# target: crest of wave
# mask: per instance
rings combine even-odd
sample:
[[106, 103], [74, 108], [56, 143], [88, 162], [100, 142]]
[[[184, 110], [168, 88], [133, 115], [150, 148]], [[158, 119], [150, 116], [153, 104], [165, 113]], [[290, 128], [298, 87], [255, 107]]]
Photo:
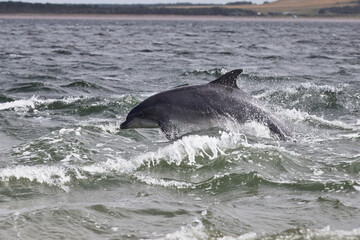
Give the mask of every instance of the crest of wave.
[[196, 156], [207, 157], [212, 160], [220, 155], [218, 154], [225, 154], [221, 147], [234, 145], [237, 140], [232, 137], [230, 133], [222, 132], [220, 137], [216, 137], [195, 135], [186, 136], [173, 142], [171, 144], [154, 151], [147, 152], [131, 159], [124, 159], [121, 157], [114, 159], [109, 159], [104, 162], [82, 167], [82, 170], [93, 173], [103, 173], [111, 171], [114, 171], [122, 173], [131, 173], [145, 163], [149, 166], [158, 164], [162, 160], [164, 160], [170, 164], [174, 163], [179, 166], [185, 159], [188, 165], [196, 165]]
[[27, 111], [30, 109], [35, 109], [37, 105], [42, 104], [49, 104], [58, 101], [60, 101], [68, 104], [79, 100], [82, 97], [67, 97], [60, 99], [48, 99], [44, 100], [39, 98], [35, 96], [33, 96], [29, 99], [23, 99], [15, 100], [10, 102], [0, 103], [0, 110], [4, 110], [13, 109], [16, 111]]
[[67, 175], [67, 171], [64, 167], [58, 166], [14, 166], [16, 167], [11, 167], [0, 170], [0, 177], [2, 181], [7, 182], [12, 180], [10, 179], [26, 179], [32, 182], [35, 181], [39, 183], [45, 183], [51, 186], [56, 186], [64, 190], [64, 191], [68, 191], [69, 189], [66, 185], [66, 183], [70, 182], [71, 178]]
[[[103, 162], [94, 163], [89, 165], [81, 166], [68, 165], [66, 161], [61, 162], [60, 165], [48, 166], [41, 165], [35, 166], [12, 166], [0, 170], [0, 179], [4, 182], [8, 182], [14, 179], [26, 179], [32, 182], [36, 182], [52, 186], [56, 186], [66, 191], [70, 191], [67, 185], [71, 180], [72, 176], [78, 179], [88, 178], [81, 173], [98, 173], [102, 174], [112, 172], [128, 174], [133, 172], [143, 165], [148, 166], [155, 165], [162, 161], [166, 161], [169, 164], [177, 164], [175, 165], [186, 164], [192, 166], [201, 166], [196, 161], [197, 158], [215, 159], [221, 155], [226, 155], [226, 149], [236, 148], [240, 145], [249, 145], [247, 141], [246, 135], [240, 132], [236, 125], [229, 123], [228, 129], [234, 128], [233, 130], [227, 131], [220, 131], [217, 136], [199, 135], [196, 134], [183, 137], [169, 144], [154, 151], [150, 151], [137, 156], [128, 158], [114, 156]], [[263, 132], [264, 126], [258, 123], [251, 122], [246, 124], [244, 128], [253, 128], [259, 132]], [[176, 186], [177, 183], [170, 183]]]
[[131, 173], [141, 166], [144, 165], [150, 166], [159, 164], [161, 161], [165, 161], [169, 164], [174, 164], [178, 165], [182, 164], [186, 164], [190, 166], [196, 166], [200, 167], [196, 160], [198, 158], [206, 158], [212, 160], [222, 155], [226, 155], [226, 149], [232, 149], [242, 145], [249, 146], [246, 135], [242, 132], [252, 132], [255, 136], [270, 137], [270, 132], [266, 126], [256, 122], [249, 122], [239, 128], [239, 125], [229, 121], [226, 125], [227, 131], [220, 131], [218, 136], [199, 135], [197, 134], [185, 136], [169, 144], [154, 151], [150, 151], [134, 157], [130, 157], [130, 159], [125, 159], [122, 157], [118, 157], [114, 159], [107, 159], [106, 161], [82, 167], [82, 170], [92, 173], [103, 173], [111, 171], [122, 173]]

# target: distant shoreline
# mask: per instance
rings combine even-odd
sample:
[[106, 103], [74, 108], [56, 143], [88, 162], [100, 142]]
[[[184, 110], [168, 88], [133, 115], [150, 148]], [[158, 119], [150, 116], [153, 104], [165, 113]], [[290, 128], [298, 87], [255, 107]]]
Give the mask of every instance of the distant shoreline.
[[272, 22], [281, 21], [289, 21], [294, 22], [298, 21], [315, 22], [353, 22], [360, 23], [360, 17], [300, 17], [296, 18], [286, 17], [245, 17], [223, 16], [217, 16], [201, 15], [197, 16], [193, 15], [151, 15], [143, 14], [145, 15], [109, 14], [42, 14], [24, 13], [20, 13], [4, 14], [0, 13], [0, 19], [46, 19], [69, 20], [145, 20], [160, 20], [158, 21], [164, 20], [187, 21], [274, 21]]

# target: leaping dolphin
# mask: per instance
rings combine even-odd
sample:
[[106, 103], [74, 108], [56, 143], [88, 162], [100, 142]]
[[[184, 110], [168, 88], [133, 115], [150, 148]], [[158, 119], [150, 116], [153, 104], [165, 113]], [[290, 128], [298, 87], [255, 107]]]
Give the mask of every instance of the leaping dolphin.
[[169, 140], [176, 138], [179, 123], [184, 126], [189, 125], [199, 125], [210, 122], [220, 124], [219, 120], [223, 117], [233, 119], [240, 123], [255, 120], [268, 126], [271, 132], [281, 140], [291, 139], [291, 135], [287, 129], [273, 116], [262, 108], [258, 104], [253, 98], [238, 88], [236, 81], [238, 77], [243, 71], [242, 69], [236, 69], [225, 74], [213, 81], [207, 84], [183, 87], [178, 88], [156, 94], [146, 99], [132, 109], [126, 117], [126, 121], [121, 124], [120, 129], [139, 128], [155, 128], [159, 127]]

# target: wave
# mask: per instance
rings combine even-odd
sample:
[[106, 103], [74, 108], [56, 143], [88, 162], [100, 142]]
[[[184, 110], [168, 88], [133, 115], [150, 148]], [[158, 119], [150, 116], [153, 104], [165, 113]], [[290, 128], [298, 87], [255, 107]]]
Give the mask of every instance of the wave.
[[325, 228], [312, 230], [313, 229], [300, 229], [289, 231], [284, 232], [279, 234], [281, 236], [288, 236], [290, 235], [292, 239], [301, 238], [308, 238], [312, 239], [316, 238], [323, 239], [351, 239], [360, 237], [360, 228], [356, 229], [348, 230], [331, 230], [330, 226], [326, 226]]
[[281, 56], [279, 55], [278, 55], [271, 55], [263, 57], [264, 60], [277, 60], [280, 61], [285, 59]]
[[[30, 83], [25, 83], [15, 84], [15, 87], [12, 87], [6, 90], [7, 93], [22, 93], [41, 92], [48, 92], [46, 93], [53, 92], [58, 93], [58, 92], [62, 93], [65, 92], [60, 90], [55, 86], [53, 86], [49, 84], [40, 82], [28, 82]], [[39, 78], [42, 77], [40, 76], [36, 76]], [[48, 76], [41, 76], [43, 77], [47, 77]]]
[[[51, 133], [50, 135], [42, 137], [32, 142], [13, 149], [13, 155], [18, 159], [17, 162], [23, 165], [11, 166], [1, 169], [1, 174], [3, 181], [9, 181], [12, 177], [16, 179], [26, 178], [30, 180], [51, 185], [57, 185], [64, 189], [64, 185], [70, 181], [69, 176], [74, 176], [74, 180], [83, 179], [95, 175], [99, 175], [113, 173], [117, 175], [126, 174], [134, 174], [141, 171], [145, 168], [150, 168], [164, 162], [168, 165], [196, 167], [200, 167], [202, 161], [210, 161], [215, 159], [221, 155], [227, 155], [222, 149], [231, 146], [236, 146], [240, 140], [241, 143], [245, 139], [240, 136], [232, 137], [229, 133], [223, 132], [220, 137], [215, 137], [194, 135], [186, 136], [160, 148], [155, 151], [149, 151], [137, 156], [127, 156], [123, 154], [118, 155], [119, 149], [115, 150], [115, 146], [109, 146], [106, 148], [101, 144], [94, 145], [93, 139], [98, 137], [88, 130], [79, 128], [62, 128]], [[150, 184], [154, 184], [158, 181], [167, 186], [176, 185], [175, 180], [168, 181], [163, 179], [156, 180], [136, 175], [137, 179]], [[57, 178], [53, 176], [56, 171], [61, 172], [61, 182], [56, 182]], [[126, 145], [131, 144], [126, 138], [119, 136]], [[48, 164], [54, 164], [54, 166], [49, 167], [51, 171], [48, 170]], [[44, 172], [48, 172], [49, 174], [44, 178]], [[93, 159], [97, 159], [95, 163]]]
[[[76, 80], [70, 83], [61, 85], [60, 86], [51, 84], [49, 82], [57, 79], [58, 78], [53, 76], [47, 75], [40, 75], [27, 75], [22, 78], [28, 79], [30, 82], [13, 84], [4, 91], [7, 93], [13, 94], [24, 93], [46, 93], [44, 94], [53, 93], [60, 93], [63, 95], [69, 92], [69, 90], [75, 90], [87, 93], [92, 93], [95, 91], [105, 91], [109, 93], [115, 92], [110, 88], [105, 87], [88, 81], [82, 80]], [[59, 71], [56, 68], [55, 71]], [[47, 81], [46, 83], [42, 81]]]
[[5, 95], [1, 94], [0, 95], [0, 103], [4, 103], [14, 101], [14, 99]]
[[[192, 223], [181, 227], [180, 229], [174, 232], [166, 234], [165, 236], [160, 238], [155, 239], [162, 240], [185, 239], [207, 239], [230, 240], [249, 240], [272, 239], [358, 239], [360, 236], [360, 228], [356, 228], [351, 230], [331, 230], [330, 226], [327, 226], [321, 229], [301, 228], [294, 228], [290, 229], [277, 233], [265, 233], [247, 232], [237, 236], [232, 236], [226, 235], [221, 237], [217, 236], [219, 233], [216, 234], [216, 229], [206, 227], [208, 226], [207, 220], [201, 220], [195, 219]], [[204, 224], [205, 221], [207, 224]]]
[[76, 89], [80, 89], [84, 91], [89, 92], [89, 90], [103, 90], [108, 91], [110, 92], [111, 90], [107, 88], [103, 87], [93, 83], [82, 80], [80, 80], [64, 85], [63, 85], [60, 87]]
[[0, 110], [15, 109], [24, 109], [35, 108], [35, 104], [33, 100], [31, 99], [27, 100], [17, 100], [9, 102], [1, 103], [0, 106]]
[[259, 176], [260, 175], [256, 172], [251, 172], [247, 173], [232, 173], [216, 174], [212, 177], [211, 178], [197, 184], [196, 185], [196, 189], [202, 189], [207, 191], [211, 191], [212, 193], [219, 192], [223, 192], [229, 189], [237, 188], [237, 187], [241, 186], [246, 187], [244, 186], [253, 187], [257, 187], [260, 183], [265, 182], [269, 182]]
[[313, 78], [313, 76], [309, 75], [298, 75], [292, 76], [294, 75], [288, 76], [265, 76], [253, 75], [245, 73], [244, 73], [240, 75], [240, 78], [243, 80], [249, 81], [251, 83], [257, 82], [268, 83], [274, 83], [287, 82], [294, 81], [299, 79], [312, 80]]
[[175, 180], [171, 179], [166, 179], [158, 178], [150, 176], [146, 176], [141, 174], [135, 174], [134, 176], [136, 180], [143, 182], [148, 185], [154, 185], [166, 187], [168, 188], [171, 187], [178, 189], [186, 189], [193, 188], [193, 184], [182, 181]]
[[130, 95], [121, 95], [107, 98], [97, 97], [73, 96], [56, 99], [41, 99], [37, 96], [33, 96], [28, 99], [21, 99], [15, 100], [8, 98], [6, 99], [10, 101], [0, 103], [0, 111], [5, 110], [19, 112], [27, 112], [31, 111], [38, 115], [43, 113], [43, 114], [47, 115], [51, 112], [56, 112], [57, 110], [61, 110], [63, 115], [78, 115], [83, 116], [95, 114], [102, 114], [107, 113], [103, 116], [107, 116], [111, 118], [117, 118], [118, 115], [127, 113], [130, 109], [140, 101], [138, 98]]
[[[55, 80], [59, 78], [50, 75], [40, 74], [29, 74], [31, 75], [26, 75], [25, 77], [26, 79], [35, 80]], [[38, 84], [37, 82], [36, 84]]]
[[[147, 184], [173, 188], [202, 190], [214, 186], [251, 186], [255, 187], [261, 184], [277, 184], [284, 187], [321, 191], [340, 190], [354, 191], [359, 189], [359, 184], [346, 177], [337, 179], [330, 182], [321, 177], [313, 178], [316, 173], [312, 166], [304, 166], [297, 152], [293, 152], [284, 148], [275, 140], [271, 138], [269, 128], [257, 122], [248, 122], [240, 126], [229, 123], [226, 131], [213, 130], [193, 133], [171, 142], [156, 142], [153, 135], [146, 136], [140, 130], [131, 132], [119, 132], [120, 121], [116, 115], [113, 122], [105, 117], [104, 122], [88, 119], [71, 127], [63, 127], [54, 131], [49, 135], [42, 137], [13, 150], [13, 154], [21, 165], [5, 167], [2, 171], [11, 171], [4, 175], [3, 181], [11, 181], [11, 172], [14, 180], [27, 178], [32, 181], [58, 186], [65, 190], [74, 181], [91, 181], [110, 174], [116, 176], [131, 176], [133, 180]], [[0, 110], [38, 109], [38, 111], [67, 110], [73, 114], [75, 110], [79, 115], [83, 107], [91, 110], [88, 114], [99, 112], [112, 111], [117, 114], [125, 113], [140, 100], [130, 94], [105, 98], [76, 97], [59, 99], [39, 99], [35, 97], [28, 99], [0, 103]], [[284, 118], [298, 121], [320, 123], [330, 128], [356, 130], [360, 129], [359, 123], [349, 124], [339, 121], [331, 121], [297, 110], [283, 109], [277, 112]], [[170, 172], [180, 170], [186, 174], [188, 169], [192, 171], [204, 171], [208, 173], [201, 178], [194, 179], [190, 182], [182, 179], [174, 179], [170, 176], [162, 176], [153, 171], [158, 168], [164, 168]], [[48, 165], [61, 168], [63, 182], [56, 182], [57, 175], [50, 175], [44, 181], [41, 177], [42, 171]], [[16, 169], [22, 167], [33, 174], [38, 172], [39, 176], [35, 175], [16, 174]], [[232, 164], [238, 165], [234, 171], [224, 171]], [[110, 139], [114, 139], [105, 145], [97, 139]], [[136, 144], [137, 149], [133, 150], [128, 147]], [[302, 178], [297, 175], [298, 171], [302, 172]], [[148, 142], [142, 145], [139, 139]]]
[[224, 74], [228, 72], [226, 69], [222, 68], [216, 68], [208, 70], [204, 70], [196, 69], [198, 70], [187, 71], [182, 74], [182, 76], [195, 75], [208, 75], [213, 76], [217, 78]]
[[58, 50], [54, 50], [53, 52], [60, 55], [72, 55], [72, 52], [67, 50], [59, 49]]
[[60, 103], [69, 104], [77, 101], [82, 98], [80, 97], [67, 97], [60, 99], [40, 99], [35, 96], [33, 96], [29, 99], [22, 99], [16, 100], [10, 99], [8, 100], [13, 100], [2, 103], [0, 103], [0, 110], [7, 110], [12, 109], [16, 111], [28, 111], [29, 109], [33, 109], [40, 108], [47, 105], [48, 106], [53, 106], [50, 104], [53, 104], [57, 102]]
[[192, 188], [209, 191], [213, 193], [221, 193], [227, 190], [227, 189], [232, 190], [239, 187], [247, 187], [256, 188], [261, 185], [263, 186], [266, 185], [274, 187], [279, 186], [292, 189], [310, 191], [324, 191], [328, 192], [337, 191], [359, 191], [360, 187], [360, 183], [354, 180], [332, 181], [311, 179], [312, 177], [310, 175], [302, 180], [296, 180], [297, 177], [284, 179], [283, 177], [275, 176], [268, 174], [264, 171], [261, 173], [254, 171], [253, 172], [243, 173], [230, 173], [216, 174], [212, 177], [202, 182], [193, 185]]
[[211, 233], [209, 232], [208, 231], [202, 222], [196, 219], [191, 224], [184, 226], [183, 226], [178, 230], [172, 233], [169, 233], [165, 235], [167, 236], [160, 238], [156, 238], [159, 240], [166, 240], [187, 239], [212, 239]]
[[56, 186], [62, 189], [67, 192], [69, 189], [69, 187], [65, 185], [70, 182], [71, 179], [67, 172], [66, 168], [62, 166], [43, 166], [45, 165], [37, 166], [26, 166], [21, 165], [17, 166], [0, 169], [0, 177], [3, 182], [8, 182], [10, 183], [15, 180], [24, 180], [32, 182], [37, 182], [42, 184], [46, 184], [52, 186]]
[[[322, 229], [299, 228], [294, 229], [290, 229], [279, 233], [273, 234], [257, 234], [253, 233], [245, 238], [249, 240], [256, 239], [260, 239], [264, 238], [268, 239], [356, 239], [360, 237], [360, 228], [356, 228], [351, 230], [331, 230], [330, 226], [327, 226]], [[235, 238], [229, 237], [231, 238], [225, 238], [230, 240]]]
[[[319, 126], [323, 128], [335, 129], [346, 130], [351, 130], [356, 131], [360, 130], [360, 124], [356, 123], [348, 123], [338, 120], [328, 120], [323, 117], [318, 116], [301, 111], [294, 108], [292, 109], [279, 109], [277, 113], [279, 115], [285, 118], [298, 121], [301, 121], [313, 123], [314, 125]], [[357, 136], [356, 134], [355, 137]]]
[[310, 55], [307, 57], [305, 58], [314, 59], [327, 59], [325, 60], [333, 59], [331, 57], [323, 55], [318, 55], [312, 54], [314, 55]]
[[[348, 174], [350, 175], [357, 176], [360, 171], [360, 154], [352, 156], [352, 159], [346, 162], [340, 162], [336, 164], [333, 165], [333, 168], [337, 169], [339, 171], [343, 171]], [[360, 190], [360, 187], [358, 186], [357, 185], [357, 190]]]
[[267, 102], [276, 107], [293, 108], [310, 113], [315, 114], [342, 116], [346, 114], [350, 114], [359, 110], [360, 101], [353, 89], [349, 89], [347, 85], [334, 86], [326, 85], [317, 85], [313, 83], [304, 83], [297, 85], [291, 85], [286, 87], [282, 86], [260, 91], [253, 92], [255, 98], [260, 99], [265, 102]]
[[[303, 190], [322, 191], [332, 191], [337, 190], [355, 191], [359, 190], [360, 186], [356, 181], [341, 178], [329, 182], [326, 177], [322, 178], [311, 166], [302, 166], [303, 163], [298, 161], [298, 154], [291, 152], [280, 146], [273, 145], [269, 142], [261, 143], [252, 141], [241, 132], [221, 131], [213, 136], [203, 135], [189, 135], [170, 143], [155, 143], [156, 150], [151, 150], [151, 146], [137, 146], [137, 150], [128, 152], [124, 150], [137, 141], [128, 137], [117, 135], [117, 140], [113, 139], [119, 122], [112, 125], [100, 125], [97, 131], [84, 127], [64, 128], [54, 131], [50, 134], [30, 143], [14, 149], [13, 154], [22, 165], [11, 166], [1, 169], [0, 174], [3, 181], [11, 181], [11, 179], [23, 179], [60, 187], [68, 190], [70, 182], [77, 181], [92, 181], [99, 178], [106, 180], [105, 176], [111, 175], [118, 176], [130, 176], [135, 180], [147, 184], [173, 188], [221, 191], [228, 188], [241, 186], [256, 187], [260, 185], [275, 185]], [[181, 170], [186, 175], [188, 170], [195, 171], [204, 171], [208, 173], [199, 178], [194, 178], [191, 182], [173, 178], [173, 176], [162, 176], [155, 172], [156, 168], [164, 168], [169, 172]], [[110, 134], [115, 143], [98, 143], [95, 139], [104, 138], [103, 134]], [[231, 171], [225, 169], [234, 164], [238, 167]], [[298, 171], [302, 172], [302, 177], [298, 176]], [[239, 173], [236, 169], [241, 169]], [[57, 170], [60, 175], [56, 175]]]
[[199, 166], [197, 162], [200, 158], [213, 159], [224, 152], [218, 147], [218, 139], [214, 137], [193, 135], [191, 136], [186, 136], [176, 141], [169, 145], [162, 147], [155, 151], [151, 151], [126, 159], [122, 157], [116, 157], [110, 158], [105, 161], [96, 163], [82, 167], [82, 170], [95, 174], [108, 172], [127, 173], [132, 173], [136, 171], [141, 171], [144, 167], [149, 168], [161, 164], [164, 160], [165, 164], [178, 166], [182, 165], [187, 166]]
[[[344, 86], [338, 87], [331, 86], [327, 85], [317, 85], [313, 83], [305, 82], [307, 83], [302, 83], [299, 85], [297, 85], [282, 87], [273, 89], [261, 94], [262, 95], [254, 96], [257, 98], [270, 97], [274, 97], [278, 95], [284, 99], [291, 96], [292, 95], [296, 95], [296, 97], [301, 97], [301, 95], [309, 94], [311, 93], [332, 94], [339, 94], [343, 93], [344, 89]], [[282, 80], [287, 77], [277, 77], [276, 79]]]

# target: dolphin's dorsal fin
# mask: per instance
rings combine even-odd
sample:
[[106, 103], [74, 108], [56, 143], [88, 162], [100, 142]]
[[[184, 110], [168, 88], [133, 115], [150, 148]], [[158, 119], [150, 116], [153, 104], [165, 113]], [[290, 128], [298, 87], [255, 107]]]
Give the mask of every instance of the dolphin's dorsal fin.
[[223, 75], [217, 79], [209, 83], [212, 84], [218, 84], [227, 86], [235, 88], [238, 88], [236, 83], [237, 77], [244, 71], [241, 69], [235, 69], [237, 70], [233, 70]]

